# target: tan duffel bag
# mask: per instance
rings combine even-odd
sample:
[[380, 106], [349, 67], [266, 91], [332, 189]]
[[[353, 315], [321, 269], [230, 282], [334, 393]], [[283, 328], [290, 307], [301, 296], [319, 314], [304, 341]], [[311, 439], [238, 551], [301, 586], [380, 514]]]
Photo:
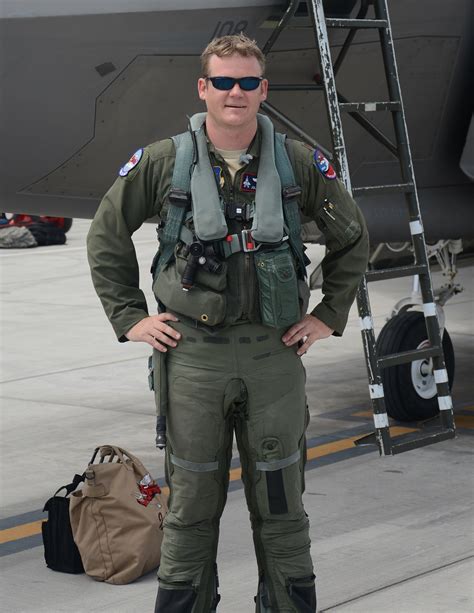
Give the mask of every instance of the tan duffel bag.
[[[93, 456], [85, 472], [85, 483], [83, 488], [73, 493], [70, 498], [70, 517], [73, 536], [79, 550], [86, 573], [96, 580], [116, 584], [127, 584], [159, 566], [164, 517], [167, 509], [166, 498], [141, 462], [130, 452], [112, 445], [103, 445], [95, 449]], [[94, 462], [98, 455], [98, 464]]]

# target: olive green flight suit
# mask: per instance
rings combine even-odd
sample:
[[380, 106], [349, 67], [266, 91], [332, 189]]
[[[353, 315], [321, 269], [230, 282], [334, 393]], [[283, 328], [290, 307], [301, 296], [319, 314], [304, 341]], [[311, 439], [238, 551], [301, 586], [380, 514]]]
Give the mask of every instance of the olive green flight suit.
[[[220, 517], [225, 504], [234, 431], [237, 440], [260, 577], [257, 611], [284, 612], [310, 612], [316, 610], [308, 521], [301, 499], [304, 488], [305, 434], [308, 418], [304, 388], [305, 372], [295, 348], [286, 347], [280, 339], [286, 330], [262, 326], [253, 253], [238, 252], [227, 259], [225, 295], [227, 307], [224, 323], [212, 329], [177, 312], [180, 321], [171, 325], [183, 334], [178, 346], [167, 351], [167, 436], [166, 465], [171, 505], [165, 523], [156, 612], [207, 613], [214, 611], [218, 603], [215, 567]], [[119, 340], [148, 313], [145, 298], [138, 285], [138, 268], [131, 235], [148, 218], [157, 215], [166, 220], [167, 199], [174, 165], [174, 145], [168, 139], [146, 147], [139, 163], [125, 176], [118, 179], [103, 199], [88, 235], [88, 251], [94, 285]], [[314, 219], [325, 236], [328, 252], [322, 263], [324, 300], [311, 312], [341, 336], [359, 281], [367, 265], [368, 240], [362, 215], [339, 181], [326, 177], [316, 165], [313, 152], [297, 141], [288, 141], [288, 148], [297, 181], [302, 188], [301, 209], [305, 216]], [[261, 141], [258, 133], [248, 151], [254, 158], [237, 173], [233, 182], [222, 158], [209, 146], [210, 158], [225, 202], [253, 203]], [[251, 222], [228, 218], [229, 234], [251, 227]], [[155, 363], [164, 357], [158, 352], [154, 352]]]

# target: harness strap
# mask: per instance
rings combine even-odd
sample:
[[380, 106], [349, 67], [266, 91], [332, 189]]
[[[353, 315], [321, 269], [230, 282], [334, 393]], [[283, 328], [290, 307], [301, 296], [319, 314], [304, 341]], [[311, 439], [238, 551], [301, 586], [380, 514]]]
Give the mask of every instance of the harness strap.
[[166, 222], [158, 231], [160, 243], [160, 254], [154, 270], [155, 278], [163, 267], [169, 262], [173, 255], [175, 247], [179, 239], [184, 226], [185, 217], [191, 206], [189, 188], [190, 190], [190, 177], [194, 159], [194, 148], [190, 131], [172, 137], [175, 147], [176, 154], [171, 187], [168, 198], [169, 204]]
[[293, 168], [291, 164], [285, 144], [286, 139], [286, 135], [279, 133], [275, 133], [275, 160], [282, 186], [284, 219], [288, 232], [290, 245], [298, 264], [298, 271], [302, 279], [306, 279], [306, 265], [310, 262], [304, 252], [305, 248], [301, 235], [301, 228], [300, 213], [297, 199], [301, 194], [301, 190], [296, 184]]
[[[190, 198], [191, 175], [194, 162], [195, 151], [192, 135], [190, 131], [172, 137], [175, 147], [176, 155], [170, 192], [168, 212], [166, 222], [159, 230], [160, 254], [154, 269], [155, 279], [159, 272], [172, 258], [178, 239], [189, 246], [194, 240], [192, 233], [184, 223], [189, 214], [191, 205]], [[296, 258], [300, 277], [305, 278], [308, 260], [304, 253], [304, 244], [301, 237], [301, 227], [300, 216], [297, 198], [301, 193], [301, 189], [297, 187], [293, 169], [285, 146], [286, 136], [275, 132], [275, 162], [282, 186], [284, 223], [284, 228], [288, 235], [283, 237], [283, 241], [289, 239], [290, 246]], [[225, 259], [240, 251], [250, 252], [258, 249], [263, 243], [256, 243], [249, 230], [245, 230], [240, 233], [227, 236], [218, 242]]]

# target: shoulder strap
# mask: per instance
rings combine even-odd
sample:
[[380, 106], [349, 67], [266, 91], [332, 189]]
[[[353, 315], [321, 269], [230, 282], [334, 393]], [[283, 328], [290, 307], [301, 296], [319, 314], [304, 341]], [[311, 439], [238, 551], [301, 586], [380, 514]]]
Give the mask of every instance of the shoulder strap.
[[286, 147], [286, 135], [279, 133], [275, 133], [275, 160], [282, 186], [283, 205], [285, 222], [288, 229], [289, 243], [297, 260], [299, 272], [302, 279], [306, 278], [306, 266], [309, 262], [304, 253], [305, 247], [301, 235], [301, 225], [298, 198], [301, 194], [301, 188], [297, 185], [292, 165]]

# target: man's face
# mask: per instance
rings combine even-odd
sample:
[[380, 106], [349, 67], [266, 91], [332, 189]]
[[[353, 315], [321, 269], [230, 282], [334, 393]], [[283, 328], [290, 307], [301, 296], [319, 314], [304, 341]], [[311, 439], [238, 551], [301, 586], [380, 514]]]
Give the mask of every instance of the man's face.
[[[268, 81], [263, 79], [257, 89], [252, 91], [243, 91], [237, 83], [231, 90], [223, 91], [216, 89], [208, 79], [200, 78], [198, 82], [198, 91], [200, 99], [205, 101], [209, 118], [219, 127], [237, 127], [244, 128], [254, 123], [261, 102], [266, 99], [268, 88]], [[239, 78], [252, 76], [261, 77], [261, 69], [258, 60], [254, 57], [244, 57], [237, 54], [226, 57], [211, 56], [208, 67], [208, 77], [222, 76]]]

